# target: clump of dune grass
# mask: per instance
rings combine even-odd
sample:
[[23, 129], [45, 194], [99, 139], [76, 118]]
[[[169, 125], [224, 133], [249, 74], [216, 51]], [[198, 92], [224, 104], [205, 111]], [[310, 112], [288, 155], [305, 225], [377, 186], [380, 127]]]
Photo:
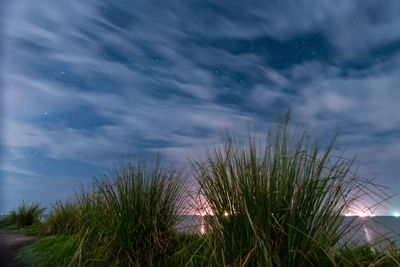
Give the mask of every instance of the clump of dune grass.
[[311, 146], [305, 134], [297, 138], [288, 132], [288, 122], [270, 132], [265, 145], [250, 136], [248, 144], [244, 144], [229, 135], [224, 147], [215, 147], [207, 151], [207, 160], [194, 162], [194, 175], [199, 185], [199, 194], [204, 197], [206, 206], [211, 210], [214, 216], [205, 216], [207, 231], [205, 237], [215, 263], [223, 265], [246, 266], [318, 266], [323, 263], [335, 264], [335, 248], [340, 240], [351, 228], [351, 222], [343, 223], [343, 215], [355, 201], [368, 194], [373, 194], [374, 190], [370, 189], [371, 181], [359, 178], [352, 171], [353, 161], [340, 156], [332, 156], [335, 138], [323, 149], [319, 144]]
[[41, 217], [46, 209], [41, 207], [39, 203], [31, 203], [29, 204], [23, 201], [18, 208], [11, 211], [9, 215], [5, 216], [0, 222], [0, 224], [2, 227], [14, 225], [18, 228], [21, 228], [35, 224], [40, 222]]
[[71, 264], [111, 264], [127, 266], [137, 265], [142, 266], [167, 262], [176, 249], [176, 246], [179, 242], [175, 228], [181, 213], [185, 180], [183, 174], [172, 168], [163, 168], [158, 159], [155, 164], [150, 166], [144, 163], [125, 164], [105, 176], [95, 178], [91, 189], [81, 189], [74, 202], [63, 203], [53, 206], [48, 224], [48, 233], [54, 233], [72, 235], [76, 236], [77, 248], [71, 260]]
[[63, 202], [59, 201], [52, 205], [51, 206], [47, 219], [45, 222], [46, 234], [51, 235], [57, 234], [62, 235], [67, 235], [77, 233], [79, 229], [80, 218], [81, 212], [80, 214], [80, 209], [78, 203], [73, 201], [67, 201]]

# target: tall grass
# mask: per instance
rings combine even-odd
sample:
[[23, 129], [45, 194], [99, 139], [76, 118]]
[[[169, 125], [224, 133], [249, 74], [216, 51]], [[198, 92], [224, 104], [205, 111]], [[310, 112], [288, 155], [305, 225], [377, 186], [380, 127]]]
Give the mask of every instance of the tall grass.
[[135, 265], [149, 265], [167, 261], [170, 256], [174, 253], [177, 240], [177, 234], [174, 228], [178, 221], [183, 199], [184, 176], [173, 168], [162, 168], [159, 161], [150, 167], [145, 164], [126, 164], [105, 176], [94, 179], [93, 187], [89, 190], [83, 188], [77, 195], [75, 203], [61, 204], [53, 207], [52, 214], [49, 219], [49, 233], [74, 234], [78, 236], [78, 244], [76, 253], [71, 260], [71, 264], [81, 264], [85, 259], [87, 264], [96, 262], [100, 264], [110, 264], [130, 266]]
[[12, 210], [9, 215], [5, 216], [0, 222], [0, 226], [16, 225], [19, 229], [20, 228], [32, 225], [35, 223], [39, 223], [42, 216], [45, 210], [45, 208], [41, 207], [39, 203], [32, 203], [28, 204], [24, 200], [20, 205], [17, 210]]
[[69, 235], [70, 234], [77, 233], [79, 229], [80, 225], [79, 226], [80, 221], [81, 211], [77, 202], [69, 201], [63, 202], [59, 201], [51, 206], [49, 214], [47, 219], [45, 223], [46, 227], [46, 234], [50, 235], [57, 234]]
[[318, 266], [328, 259], [331, 264], [335, 264], [335, 247], [340, 239], [350, 230], [351, 223], [343, 223], [343, 215], [354, 201], [364, 196], [371, 184], [370, 181], [361, 179], [352, 173], [353, 161], [340, 156], [334, 158], [331, 154], [335, 141], [335, 137], [323, 150], [319, 144], [310, 147], [305, 134], [297, 138], [288, 132], [288, 123], [271, 131], [264, 147], [252, 136], [247, 144], [242, 144], [236, 139], [229, 136], [224, 148], [216, 147], [207, 151], [207, 160], [194, 162], [194, 173], [200, 188], [199, 194], [203, 196], [206, 204], [215, 216], [205, 216], [207, 231], [208, 245], [216, 264], [241, 266]]

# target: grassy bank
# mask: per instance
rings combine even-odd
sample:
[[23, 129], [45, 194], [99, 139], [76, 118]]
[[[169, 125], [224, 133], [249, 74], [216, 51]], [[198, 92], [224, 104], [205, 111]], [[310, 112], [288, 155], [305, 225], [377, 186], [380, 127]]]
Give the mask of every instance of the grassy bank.
[[264, 143], [252, 138], [245, 144], [231, 136], [227, 137], [225, 146], [208, 149], [206, 160], [192, 161], [192, 174], [196, 179], [200, 191], [190, 196], [197, 201], [193, 210], [201, 210], [204, 214], [206, 231], [204, 235], [177, 233], [175, 227], [187, 204], [186, 185], [187, 177], [175, 169], [163, 167], [159, 160], [152, 164], [126, 164], [103, 177], [94, 178], [92, 188], [82, 188], [71, 201], [55, 203], [50, 209], [48, 218], [40, 224], [46, 237], [23, 249], [20, 256], [23, 261], [33, 266], [223, 266], [363, 266], [400, 266], [400, 252], [393, 246], [387, 246], [376, 252], [367, 246], [347, 245], [337, 243], [351, 230], [351, 223], [344, 223], [342, 215], [367, 194], [375, 197], [376, 187], [370, 180], [362, 179], [352, 172], [353, 161], [333, 154], [334, 139], [322, 149], [318, 144], [312, 146], [305, 135], [297, 137], [289, 134], [287, 123], [274, 129]]

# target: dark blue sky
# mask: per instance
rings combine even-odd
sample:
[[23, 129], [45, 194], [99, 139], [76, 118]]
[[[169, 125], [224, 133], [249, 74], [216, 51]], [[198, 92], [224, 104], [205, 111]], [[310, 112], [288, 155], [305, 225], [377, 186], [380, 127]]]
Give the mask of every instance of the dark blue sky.
[[[324, 1], [120, 1], [36, 1], [20, 0], [3, 6], [0, 24], [2, 105], [1, 156], [1, 213], [17, 206], [22, 199], [39, 201], [44, 204], [71, 196], [80, 183], [88, 183], [94, 175], [103, 174], [106, 169], [126, 159], [139, 158], [159, 152], [168, 160], [184, 165], [187, 158], [203, 153], [205, 144], [217, 142], [225, 127], [243, 136], [256, 124], [260, 133], [265, 132], [270, 124], [291, 108], [293, 124], [308, 130], [316, 137], [326, 138], [332, 135], [336, 128], [340, 129], [338, 148], [347, 147], [347, 157], [357, 156], [360, 175], [377, 176], [377, 182], [389, 186], [392, 192], [400, 194], [400, 67], [400, 1], [390, 1]], [[395, 197], [386, 209], [375, 212], [387, 214], [400, 209], [399, 197]]]

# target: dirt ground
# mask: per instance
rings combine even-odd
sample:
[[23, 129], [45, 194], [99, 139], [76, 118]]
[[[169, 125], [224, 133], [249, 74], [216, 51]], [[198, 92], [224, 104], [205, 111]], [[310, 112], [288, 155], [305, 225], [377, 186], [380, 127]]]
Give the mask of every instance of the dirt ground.
[[18, 252], [21, 248], [34, 242], [38, 238], [35, 236], [28, 236], [20, 234], [13, 233], [8, 231], [0, 231], [0, 266], [5, 267], [13, 267], [17, 266], [18, 267], [22, 266], [15, 258]]

